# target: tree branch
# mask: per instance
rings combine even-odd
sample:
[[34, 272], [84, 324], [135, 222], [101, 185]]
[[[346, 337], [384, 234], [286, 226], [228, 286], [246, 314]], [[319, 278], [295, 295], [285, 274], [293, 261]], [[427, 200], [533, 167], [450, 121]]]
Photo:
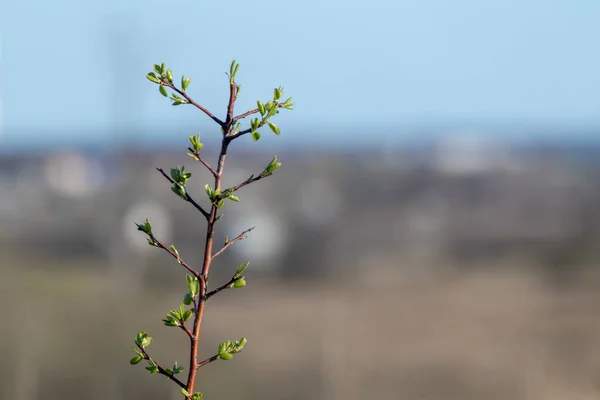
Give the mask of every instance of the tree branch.
[[191, 104], [198, 108], [214, 121], [222, 127], [226, 124], [215, 116], [212, 113], [189, 97], [187, 93], [177, 88], [174, 84], [164, 80], [160, 78], [160, 80], [163, 85], [168, 87], [175, 91], [182, 96]]
[[234, 123], [235, 122], [239, 120], [247, 117], [254, 114], [259, 112], [258, 108], [252, 110], [250, 110], [233, 118]]
[[[223, 126], [229, 126], [233, 122], [233, 118], [234, 106], [236, 98], [236, 86], [235, 81], [233, 77], [231, 77], [230, 80], [230, 89], [228, 105], [227, 110], [227, 115], [225, 123]], [[224, 132], [224, 134], [225, 134], [229, 132]]]
[[180, 264], [187, 270], [196, 277], [200, 277], [200, 273], [196, 271], [183, 261], [180, 256], [173, 251], [163, 243], [157, 239], [154, 235], [155, 234], [147, 234], [148, 237], [161, 248], [167, 252], [176, 259], [177, 259], [178, 263]]
[[198, 368], [199, 368], [210, 363], [215, 361], [219, 359], [219, 357], [220, 356], [216, 355], [209, 358], [198, 363]]
[[152, 360], [152, 362], [156, 365], [158, 369], [158, 373], [165, 376], [169, 379], [173, 380], [176, 384], [185, 389], [186, 387], [184, 383], [177, 378], [172, 374], [170, 374], [162, 367], [158, 364], [158, 362], [150, 358], [148, 354], [145, 349], [138, 345], [137, 346], [141, 351], [144, 356], [145, 361], [146, 360]]
[[198, 160], [200, 162], [215, 176], [217, 175], [217, 172], [201, 157], [199, 152], [194, 151], [191, 147], [188, 147], [188, 149]]
[[262, 174], [256, 177], [255, 178], [253, 174], [246, 180], [234, 186], [223, 191], [223, 193], [230, 191], [232, 193], [254, 182], [258, 181], [274, 174], [271, 172], [266, 174]]
[[191, 331], [182, 323], [179, 325], [182, 330], [187, 334], [191, 341], [192, 339], [193, 341], [193, 335]]
[[234, 276], [226, 283], [211, 291], [204, 296], [204, 300], [208, 300], [211, 297], [215, 295], [223, 290], [231, 288], [235, 282], [239, 277], [235, 278], [237, 277]]
[[234, 243], [243, 239], [247, 238], [247, 234], [254, 229], [256, 228], [254, 227], [253, 227], [246, 230], [241, 233], [236, 237], [233, 239], [229, 241], [219, 250], [215, 253], [214, 253], [212, 257], [213, 259], [220, 255], [222, 253], [229, 247]]
[[[232, 121], [235, 122], [248, 116], [258, 113], [260, 111], [257, 109], [253, 109], [248, 111], [235, 117], [234, 117]], [[251, 132], [252, 132], [252, 129], [248, 128], [248, 129], [243, 130], [236, 133], [237, 134], [232, 134], [228, 136], [232, 140]], [[259, 123], [258, 128], [259, 128], [265, 125], [268, 121], [267, 120], [263, 120]], [[278, 103], [276, 108], [285, 108], [282, 104]]]
[[[210, 214], [201, 206], [195, 201], [193, 199], [186, 191], [186, 197], [184, 200], [190, 203], [199, 211], [200, 211], [205, 218], [208, 219]], [[155, 168], [172, 184], [176, 184], [176, 182], [164, 172], [162, 168]]]
[[[199, 365], [198, 359], [199, 345], [204, 309], [206, 302], [206, 284], [213, 258], [212, 251], [214, 240], [214, 231], [217, 220], [217, 203], [213, 202], [211, 206], [211, 210], [207, 218], [207, 228], [205, 242], [203, 266], [201, 273], [201, 284], [198, 302], [195, 315], [192, 333], [193, 337], [191, 341], [189, 372], [186, 386], [186, 390], [191, 393], [195, 386]], [[232, 140], [226, 136], [231, 128], [230, 121], [226, 126], [224, 134], [222, 138], [222, 143], [217, 165], [216, 173], [214, 176], [214, 190], [220, 189], [222, 184], [222, 177], [229, 144]], [[235, 96], [232, 100], [235, 101]]]

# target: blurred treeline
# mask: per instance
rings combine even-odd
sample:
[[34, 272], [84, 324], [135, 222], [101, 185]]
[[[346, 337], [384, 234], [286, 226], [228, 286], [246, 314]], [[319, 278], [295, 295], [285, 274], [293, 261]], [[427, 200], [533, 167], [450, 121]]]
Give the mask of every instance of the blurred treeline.
[[[600, 396], [600, 359], [597, 316], [600, 225], [600, 147], [521, 146], [441, 144], [361, 151], [291, 150], [277, 152], [284, 166], [276, 175], [240, 190], [240, 203], [227, 203], [217, 234], [217, 243], [256, 224], [256, 230], [216, 261], [211, 278], [213, 286], [227, 279], [238, 264], [250, 260], [247, 288], [223, 293], [210, 302], [202, 353], [210, 357], [219, 341], [247, 336], [249, 350], [232, 361], [206, 366], [199, 381], [208, 398], [269, 399], [507, 399], [550, 399], [554, 393]], [[156, 167], [167, 169], [184, 164], [194, 175], [188, 189], [199, 200], [205, 200], [203, 186], [211, 177], [182, 152], [171, 150], [119, 150], [94, 152], [75, 150], [0, 156], [0, 225], [2, 324], [0, 399], [109, 398], [179, 398], [177, 387], [127, 364], [134, 334], [143, 329], [156, 338], [151, 349], [164, 364], [186, 361], [184, 336], [161, 325], [161, 316], [178, 305], [185, 289], [184, 272], [168, 255], [148, 246], [133, 224], [149, 217], [158, 238], [176, 246], [185, 261], [198, 266], [202, 255], [205, 225], [200, 214], [172, 193]], [[233, 149], [226, 168], [226, 185], [233, 185], [262, 170], [273, 155], [240, 149]]]

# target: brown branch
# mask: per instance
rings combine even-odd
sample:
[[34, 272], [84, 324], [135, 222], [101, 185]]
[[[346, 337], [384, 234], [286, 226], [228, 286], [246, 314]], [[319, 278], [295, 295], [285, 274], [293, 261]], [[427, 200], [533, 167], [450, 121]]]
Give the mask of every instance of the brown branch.
[[[251, 115], [255, 114], [259, 112], [259, 109], [257, 108], [248, 111], [233, 118], [233, 122], [235, 122], [239, 120], [247, 117]], [[278, 103], [276, 104], [278, 108], [285, 108], [283, 104], [282, 103]]]
[[163, 375], [172, 380], [182, 388], [186, 389], [186, 385], [172, 374], [169, 374], [164, 368], [159, 365], [157, 361], [153, 360], [148, 354], [145, 349], [138, 345], [137, 346], [141, 351], [143, 355], [145, 360], [152, 360], [153, 363], [157, 366], [159, 374]]
[[236, 277], [234, 276], [226, 283], [222, 285], [208, 293], [204, 296], [204, 300], [208, 300], [211, 297], [215, 295], [223, 290], [231, 288], [237, 279], [241, 278], [240, 277]]
[[274, 174], [271, 172], [266, 174], [262, 174], [256, 177], [255, 178], [253, 174], [246, 180], [234, 186], [223, 191], [225, 193], [229, 191], [232, 193], [252, 183], [265, 178]]
[[147, 234], [149, 238], [161, 248], [166, 251], [172, 256], [187, 270], [196, 277], [200, 277], [200, 274], [183, 261], [179, 255], [177, 254], [163, 243], [156, 238], [153, 234]]
[[[201, 212], [204, 217], [208, 219], [209, 215], [209, 213], [201, 206], [195, 201], [193, 199], [186, 191], [186, 195], [184, 200], [192, 204], [197, 210]], [[164, 172], [162, 168], [156, 168], [171, 184], [175, 184], [178, 182], [176, 182]]]
[[[212, 202], [210, 212], [204, 210], [186, 194], [186, 200], [195, 205], [207, 219], [207, 223], [202, 270], [199, 276], [200, 282], [200, 291], [197, 302], [194, 300], [195, 312], [193, 326], [190, 337], [191, 341], [189, 363], [189, 370], [187, 382], [184, 389], [188, 392], [193, 394], [199, 368], [219, 358], [215, 356], [200, 362], [198, 360], [199, 346], [204, 310], [207, 298], [226, 288], [218, 288], [207, 294], [207, 282], [211, 265], [214, 258], [220, 254], [235, 241], [242, 240], [250, 230], [244, 232], [227, 244], [213, 255], [214, 235], [217, 219], [218, 201]], [[231, 134], [234, 121], [234, 106], [236, 99], [236, 85], [234, 79], [230, 79], [230, 89], [226, 121], [221, 121], [204, 109], [194, 103], [182, 92], [170, 85], [177, 92], [212, 118], [221, 126], [223, 133], [222, 141], [216, 169], [212, 168], [209, 164], [199, 157], [199, 154], [192, 153], [198, 157], [199, 161], [205, 165], [214, 176], [214, 191], [221, 190], [223, 173], [229, 144], [237, 137], [242, 136], [238, 133], [235, 137]], [[255, 178], [251, 177], [248, 181], [233, 188], [234, 191], [269, 174]], [[161, 169], [158, 170], [170, 181], [175, 184]]]
[[256, 109], [250, 110], [233, 118], [234, 123], [235, 122], [239, 120], [247, 117], [254, 114], [259, 112], [259, 110], [257, 107]]
[[219, 359], [219, 357], [220, 356], [216, 355], [209, 358], [198, 363], [198, 368], [199, 368], [210, 363], [215, 361]]
[[[225, 126], [229, 127], [233, 121], [234, 106], [236, 98], [236, 86], [235, 81], [233, 77], [231, 77], [230, 82], [230, 91], [228, 104], [226, 121], [224, 125], [221, 126], [225, 127]], [[225, 135], [229, 132], [224, 132]]]
[[193, 336], [191, 331], [183, 324], [185, 323], [182, 323], [179, 325], [182, 330], [187, 334], [191, 341], [192, 339], [193, 341]]
[[[234, 117], [232, 121], [235, 122], [248, 116], [255, 114], [256, 113], [260, 111], [258, 109], [254, 109], [246, 112], [235, 117]], [[243, 130], [236, 133], [228, 136], [231, 139], [235, 139], [248, 133], [252, 132], [252, 129], [248, 128], [248, 129]], [[265, 125], [268, 121], [266, 120], [262, 120], [259, 125], [258, 128], [259, 128]], [[284, 104], [277, 103], [277, 108], [286, 108], [282, 105]]]
[[188, 149], [198, 160], [200, 162], [214, 175], [212, 176], [216, 176], [217, 172], [201, 157], [199, 152], [194, 151], [191, 147], [188, 147]]
[[[186, 390], [190, 393], [194, 391], [199, 365], [198, 358], [199, 348], [199, 344], [207, 290], [206, 284], [208, 277], [212, 260], [212, 251], [214, 239], [214, 231], [217, 218], [217, 205], [214, 201], [211, 206], [211, 210], [207, 218], [207, 228], [205, 242], [203, 265], [201, 275], [201, 284], [192, 333], [193, 335], [191, 342], [189, 370], [188, 378], [186, 386]], [[228, 146], [231, 140], [226, 136], [231, 129], [231, 121], [227, 125], [222, 139], [222, 143], [217, 165], [216, 175], [214, 175], [214, 190], [220, 189], [222, 184], [222, 176], [226, 159]], [[235, 101], [235, 96], [232, 100]]]
[[241, 233], [236, 237], [233, 239], [229, 241], [219, 250], [215, 253], [214, 253], [212, 257], [213, 259], [220, 255], [222, 253], [229, 247], [234, 243], [243, 239], [247, 238], [247, 234], [254, 229], [256, 228], [254, 227], [253, 227], [246, 230]]
[[218, 124], [223, 127], [225, 123], [215, 116], [212, 113], [189, 97], [186, 92], [179, 89], [173, 84], [165, 80], [161, 79], [161, 83], [175, 91], [182, 96], [191, 104], [203, 112], [214, 121]]

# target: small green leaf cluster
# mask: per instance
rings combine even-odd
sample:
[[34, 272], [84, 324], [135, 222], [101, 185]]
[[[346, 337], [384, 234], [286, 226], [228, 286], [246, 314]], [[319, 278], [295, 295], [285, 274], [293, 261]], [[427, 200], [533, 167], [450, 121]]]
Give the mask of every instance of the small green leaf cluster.
[[191, 305], [195, 301], [198, 296], [200, 292], [200, 283], [198, 278], [190, 275], [185, 275], [188, 283], [189, 292], [184, 295], [183, 303], [186, 305]]
[[223, 342], [219, 344], [218, 351], [218, 358], [224, 360], [229, 360], [233, 358], [233, 354], [240, 352], [243, 348], [247, 342], [247, 338], [242, 338], [239, 340], [234, 342], [230, 341]]
[[230, 82], [233, 83], [235, 79], [235, 77], [239, 69], [240, 64], [238, 63], [234, 60], [232, 60], [232, 62], [230, 66], [229, 74], [226, 73], [226, 75], [230, 78]]
[[[203, 145], [200, 141], [200, 133], [198, 133], [197, 136], [190, 136], [189, 139], [193, 150], [197, 155], [203, 147]], [[196, 155], [192, 154], [187, 154], [194, 159], [198, 161], [198, 157]]]
[[181, 83], [182, 91], [186, 92], [185, 91], [189, 85], [191, 81], [191, 78], [189, 77], [182, 76], [181, 81]]
[[192, 174], [191, 172], [185, 172], [185, 168], [184, 166], [180, 167], [179, 166], [176, 168], [172, 168], [170, 171], [171, 176], [174, 181], [182, 185], [186, 185], [189, 179], [191, 178]]
[[144, 359], [148, 360], [148, 364], [145, 368], [152, 373], [158, 372], [158, 367], [156, 363], [145, 353], [145, 349], [151, 344], [152, 340], [153, 339], [144, 332], [139, 332], [136, 336], [134, 341], [138, 348], [132, 348], [137, 355], [130, 359], [130, 364], [135, 365], [139, 364]]
[[153, 235], [152, 228], [151, 224], [148, 218], [146, 218], [145, 223], [141, 224], [136, 223], [138, 230], [143, 232], [149, 236], [148, 240], [148, 244], [151, 246], [156, 247], [160, 247], [159, 243], [155, 240]]
[[186, 310], [185, 308], [185, 304], [181, 304], [179, 310], [172, 310], [163, 320], [162, 318], [163, 323], [167, 326], [174, 327], [178, 327], [182, 325], [192, 317], [194, 310], [190, 309]]
[[152, 337], [148, 336], [146, 332], [139, 332], [136, 336], [135, 340], [135, 344], [141, 348], [142, 349], [144, 349], [150, 345], [152, 341]]
[[142, 224], [137, 224], [136, 222], [136, 225], [139, 231], [141, 231], [147, 234], [148, 235], [152, 235], [152, 227], [150, 222], [148, 218], [146, 218], [145, 222]]
[[[160, 64], [162, 65], [154, 64], [153, 69], [155, 70], [150, 72], [145, 76], [150, 81], [159, 85], [159, 92], [165, 97], [169, 97], [166, 87], [174, 88], [173, 81], [173, 73], [171, 69], [167, 69], [165, 63]], [[175, 93], [172, 93], [170, 98], [173, 106], [190, 103], [187, 99], [180, 96]], [[182, 76], [181, 81], [182, 92], [184, 93], [191, 81], [191, 78]]]
[[244, 264], [240, 264], [237, 269], [235, 274], [233, 276], [233, 287], [236, 288], [246, 287], [246, 282], [245, 278], [246, 277], [241, 274], [248, 268], [250, 262], [249, 261]]
[[190, 178], [191, 178], [192, 174], [191, 172], [185, 172], [185, 166], [180, 167], [178, 167], [170, 170], [171, 177], [175, 183], [171, 186], [171, 190], [181, 198], [186, 199], [187, 192], [186, 194], [185, 186]]
[[197, 392], [193, 394], [191, 394], [186, 390], [182, 388], [180, 392], [183, 396], [188, 397], [190, 397], [191, 400], [202, 400], [203, 398], [203, 394], [199, 392]]
[[261, 174], [262, 178], [271, 174], [280, 167], [281, 167], [282, 164], [277, 160], [277, 156], [275, 155], [271, 161], [265, 168]]
[[221, 208], [224, 204], [224, 199], [227, 198], [235, 202], [239, 202], [239, 198], [233, 194], [235, 190], [231, 189], [227, 189], [222, 194], [221, 191], [218, 187], [215, 191], [210, 184], [205, 184], [205, 190], [208, 196], [212, 203], [217, 203], [217, 208]]
[[148, 359], [148, 365], [144, 368], [147, 370], [152, 374], [157, 374], [155, 373], [159, 372], [159, 368], [155, 361], [151, 359]]
[[268, 120], [279, 113], [278, 108], [285, 108], [290, 110], [294, 110], [291, 96], [282, 103], [279, 101], [283, 94], [283, 86], [279, 87], [274, 89], [273, 99], [265, 103], [257, 99], [257, 108], [261, 118], [255, 118], [251, 119], [251, 133], [252, 137], [255, 141], [260, 139], [260, 133], [256, 131], [260, 127], [267, 124], [273, 133], [280, 136], [280, 128], [274, 123]]
[[173, 368], [166, 368], [165, 371], [168, 374], [172, 376], [181, 373], [184, 369], [184, 367], [178, 365], [177, 361], [175, 361]]

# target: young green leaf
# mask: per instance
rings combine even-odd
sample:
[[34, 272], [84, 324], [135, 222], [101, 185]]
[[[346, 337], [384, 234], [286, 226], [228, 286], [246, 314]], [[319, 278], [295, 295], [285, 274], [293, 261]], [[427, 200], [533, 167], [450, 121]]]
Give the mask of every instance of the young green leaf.
[[260, 122], [258, 118], [254, 118], [252, 119], [251, 120], [251, 130], [254, 131], [259, 128]]
[[142, 361], [143, 359], [143, 357], [139, 355], [137, 355], [130, 359], [130, 363], [131, 365], [135, 365]]
[[274, 100], [279, 100], [283, 94], [283, 88], [281, 85], [279, 88], [275, 88], [274, 91]]
[[176, 183], [171, 186], [171, 190], [180, 197], [184, 199], [186, 198], [186, 192], [185, 187], [178, 183]]
[[232, 60], [232, 62], [230, 66], [230, 72], [229, 74], [230, 78], [233, 78], [234, 72], [234, 70], [236, 62], [235, 60]]
[[185, 79], [184, 78], [182, 75], [182, 83], [181, 83], [183, 91], [185, 91], [188, 87], [191, 81], [191, 78], [189, 77]]
[[168, 95], [167, 91], [163, 85], [160, 85], [159, 87], [159, 91], [164, 97], [168, 97]]
[[271, 122], [268, 122], [268, 125], [273, 132], [278, 135], [280, 135], [280, 130], [278, 126]]
[[252, 137], [252, 138], [254, 141], [258, 141], [259, 140], [261, 135], [260, 134], [258, 131], [255, 131], [251, 133]]
[[182, 319], [184, 322], [189, 320], [192, 316], [193, 314], [193, 310], [191, 309], [185, 311], [182, 317], [183, 317]]
[[146, 77], [147, 79], [155, 83], [160, 83], [160, 80], [156, 77], [155, 73], [151, 72], [146, 75]]
[[244, 277], [242, 276], [235, 280], [233, 286], [235, 288], [239, 288], [244, 287], [246, 286], [246, 282]]
[[259, 111], [260, 114], [263, 115], [266, 113], [265, 107], [263, 103], [259, 100], [257, 100], [257, 107]]
[[240, 264], [237, 268], [236, 273], [234, 276], [234, 277], [238, 277], [248, 268], [250, 261], [249, 261], [244, 264], [245, 265]]

